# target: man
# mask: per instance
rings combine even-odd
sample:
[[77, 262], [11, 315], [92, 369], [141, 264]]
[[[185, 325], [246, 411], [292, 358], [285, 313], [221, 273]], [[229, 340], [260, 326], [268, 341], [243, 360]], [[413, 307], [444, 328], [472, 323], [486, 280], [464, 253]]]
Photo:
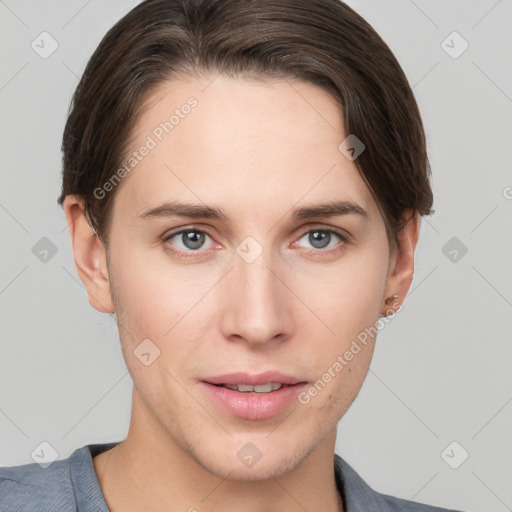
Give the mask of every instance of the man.
[[[35, 464], [0, 470], [0, 497], [6, 509], [133, 511], [143, 510], [346, 511], [442, 511], [374, 492], [334, 450], [338, 423], [356, 397], [368, 371], [381, 318], [396, 313], [412, 281], [420, 215], [429, 213], [432, 202], [421, 122], [410, 89], [386, 46], [357, 14], [338, 1], [178, 1], [147, 0], [130, 12], [109, 32], [93, 56], [78, 87], [64, 135], [64, 179], [61, 200], [67, 218], [77, 270], [94, 309], [117, 316], [124, 359], [134, 383], [130, 429], [124, 441], [84, 447], [44, 470]], [[317, 79], [327, 66], [336, 81], [361, 96], [352, 107]], [[373, 52], [361, 47], [359, 58], [351, 62], [362, 34]], [[403, 77], [392, 85], [383, 74]], [[351, 68], [345, 74], [335, 57]]]

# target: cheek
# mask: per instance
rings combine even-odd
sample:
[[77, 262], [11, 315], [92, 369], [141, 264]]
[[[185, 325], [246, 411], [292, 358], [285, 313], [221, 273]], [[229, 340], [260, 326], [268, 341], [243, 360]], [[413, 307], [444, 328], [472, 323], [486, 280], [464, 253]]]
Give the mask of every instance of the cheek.
[[[163, 266], [161, 259], [153, 259], [148, 255], [133, 250], [128, 258], [113, 260], [111, 267], [111, 281], [115, 296], [116, 315], [119, 325], [122, 348], [126, 364], [134, 380], [138, 378], [146, 380], [149, 374], [153, 385], [157, 386], [160, 379], [155, 374], [153, 366], [145, 367], [134, 353], [143, 341], [149, 339], [157, 348], [147, 342], [148, 349], [158, 355], [154, 366], [160, 370], [167, 369], [174, 374], [176, 369], [185, 370], [187, 361], [191, 361], [201, 348], [200, 341], [205, 338], [201, 334], [208, 330], [206, 324], [211, 317], [202, 299], [212, 287], [218, 279], [210, 272], [185, 273], [179, 267]], [[161, 374], [162, 379], [166, 380], [165, 374]]]
[[207, 289], [207, 283], [200, 279], [195, 280], [188, 276], [184, 277], [179, 268], [170, 265], [164, 266], [165, 259], [152, 257], [151, 251], [147, 254], [143, 251], [138, 252], [134, 250], [130, 252], [128, 258], [118, 258], [113, 264], [112, 278], [117, 292], [116, 309], [119, 307], [126, 321], [130, 323], [133, 333], [138, 336], [162, 338], [184, 317], [193, 305], [198, 302]]
[[[316, 328], [305, 329], [309, 334], [304, 339], [304, 355], [315, 367], [316, 380], [311, 388], [307, 389], [304, 397], [304, 403], [313, 409], [330, 409], [333, 415], [339, 415], [347, 409], [355, 398], [367, 374], [373, 353], [377, 323], [379, 316], [383, 290], [386, 278], [388, 261], [377, 252], [361, 253], [345, 260], [343, 266], [331, 274], [328, 284], [322, 290], [309, 284], [303, 290], [305, 295], [310, 297], [315, 307], [314, 311], [323, 323], [315, 322]], [[314, 339], [316, 343], [308, 345], [306, 338]]]
[[382, 256], [386, 252], [372, 249], [358, 252], [354, 251], [348, 254], [341, 264], [332, 268], [324, 275], [303, 282], [304, 287], [301, 293], [305, 296], [310, 298], [312, 309], [324, 322], [331, 330], [324, 329], [326, 334], [332, 334], [326, 337], [332, 347], [341, 350], [344, 344], [357, 337], [359, 333], [368, 327], [375, 324], [379, 317], [382, 298], [387, 276], [388, 260]]

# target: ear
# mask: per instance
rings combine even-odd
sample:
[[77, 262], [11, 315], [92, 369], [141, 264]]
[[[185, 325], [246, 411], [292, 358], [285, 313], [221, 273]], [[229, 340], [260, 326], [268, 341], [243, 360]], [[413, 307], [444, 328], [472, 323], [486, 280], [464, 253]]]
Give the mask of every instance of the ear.
[[[392, 253], [386, 285], [381, 308], [382, 316], [387, 316], [400, 308], [408, 292], [413, 278], [414, 270], [414, 254], [418, 240], [420, 216], [417, 212], [413, 215], [413, 210], [406, 210], [404, 213], [405, 218], [409, 219], [404, 227], [398, 234], [399, 245]], [[399, 296], [386, 304], [385, 300], [395, 295]]]
[[63, 204], [71, 240], [75, 264], [80, 278], [87, 290], [89, 302], [96, 310], [105, 313], [113, 313], [115, 309], [112, 298], [107, 265], [106, 251], [103, 244], [89, 223], [83, 207], [83, 200], [77, 195], [68, 195], [65, 199]]

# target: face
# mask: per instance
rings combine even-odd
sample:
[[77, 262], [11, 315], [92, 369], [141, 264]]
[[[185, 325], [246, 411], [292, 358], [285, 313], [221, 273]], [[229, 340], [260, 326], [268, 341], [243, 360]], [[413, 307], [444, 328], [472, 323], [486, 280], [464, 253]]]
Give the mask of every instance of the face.
[[[131, 148], [138, 153], [137, 160], [116, 190], [108, 256], [109, 284], [117, 317], [124, 357], [139, 399], [132, 414], [144, 416], [145, 425], [180, 447], [204, 468], [223, 477], [253, 479], [279, 475], [295, 467], [334, 433], [338, 422], [357, 395], [367, 373], [375, 339], [361, 333], [377, 324], [389, 286], [391, 260], [383, 219], [354, 162], [346, 158], [337, 147], [346, 137], [339, 108], [327, 92], [301, 81], [247, 81], [218, 76], [214, 81], [191, 79], [169, 82], [152, 95], [137, 123]], [[222, 385], [259, 385], [263, 387], [229, 389]], [[271, 383], [285, 385], [271, 392]], [[175, 112], [172, 128], [165, 124]]]

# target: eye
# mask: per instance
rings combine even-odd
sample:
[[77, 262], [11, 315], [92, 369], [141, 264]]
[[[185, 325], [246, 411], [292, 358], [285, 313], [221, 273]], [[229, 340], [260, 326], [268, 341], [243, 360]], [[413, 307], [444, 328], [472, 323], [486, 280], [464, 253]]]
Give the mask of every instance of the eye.
[[[337, 231], [332, 229], [314, 228], [316, 229], [310, 229], [302, 234], [299, 240], [305, 239], [306, 243], [310, 243], [312, 249], [322, 252], [330, 252], [340, 250], [345, 244], [349, 242], [348, 237]], [[294, 246], [299, 242], [295, 242]]]
[[[213, 242], [207, 232], [198, 228], [188, 228], [170, 234], [162, 240], [168, 244], [167, 249], [170, 252], [180, 257], [192, 257], [199, 256], [201, 253], [219, 246]], [[295, 247], [303, 239], [310, 245], [309, 252], [316, 253], [331, 253], [341, 250], [344, 246], [350, 242], [349, 237], [336, 230], [324, 228], [309, 229], [303, 232], [298, 241], [294, 242], [291, 247]], [[208, 238], [211, 240], [210, 247], [205, 247]]]
[[199, 252], [199, 250], [204, 248], [205, 242], [207, 238], [210, 238], [208, 234], [203, 230], [195, 228], [191, 228], [189, 229], [184, 229], [169, 235], [164, 238], [164, 242], [169, 242], [170, 245], [178, 246], [177, 250], [170, 247], [170, 252], [185, 256], [194, 256], [190, 253]]

